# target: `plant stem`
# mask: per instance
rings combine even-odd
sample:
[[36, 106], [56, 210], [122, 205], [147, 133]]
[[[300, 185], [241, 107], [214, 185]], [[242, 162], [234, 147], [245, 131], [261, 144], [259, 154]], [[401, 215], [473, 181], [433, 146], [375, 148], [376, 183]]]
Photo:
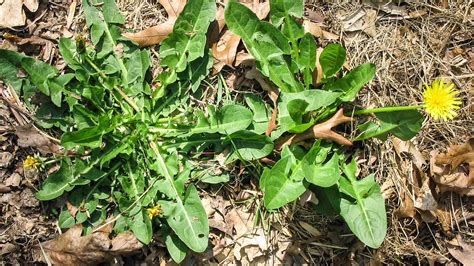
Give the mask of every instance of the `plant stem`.
[[348, 113], [345, 115], [361, 115], [365, 114], [378, 113], [393, 112], [400, 111], [415, 110], [420, 109], [424, 107], [423, 105], [412, 105], [410, 106], [393, 106], [376, 108], [366, 109], [359, 110], [352, 113]]
[[84, 57], [87, 63], [89, 63], [89, 64], [102, 78], [106, 78], [106, 76], [98, 67], [93, 61], [92, 63], [92, 61], [87, 55]]

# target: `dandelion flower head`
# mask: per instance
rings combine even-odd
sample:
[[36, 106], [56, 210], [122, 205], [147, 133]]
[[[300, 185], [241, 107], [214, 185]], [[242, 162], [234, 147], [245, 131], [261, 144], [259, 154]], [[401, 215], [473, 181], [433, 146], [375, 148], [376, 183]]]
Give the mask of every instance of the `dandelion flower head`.
[[38, 169], [38, 168], [41, 164], [39, 160], [36, 158], [32, 156], [28, 155], [26, 159], [23, 162], [23, 168], [28, 169]]
[[450, 83], [445, 84], [443, 79], [435, 79], [430, 86], [425, 83], [426, 89], [423, 94], [424, 107], [426, 112], [436, 120], [442, 119], [446, 121], [454, 118], [457, 114], [455, 110], [459, 109], [461, 104], [461, 99], [455, 96], [460, 92], [454, 88], [454, 84]]
[[160, 215], [161, 213], [161, 208], [159, 204], [158, 204], [151, 208], [148, 208], [147, 211], [149, 218], [152, 219], [155, 217]]

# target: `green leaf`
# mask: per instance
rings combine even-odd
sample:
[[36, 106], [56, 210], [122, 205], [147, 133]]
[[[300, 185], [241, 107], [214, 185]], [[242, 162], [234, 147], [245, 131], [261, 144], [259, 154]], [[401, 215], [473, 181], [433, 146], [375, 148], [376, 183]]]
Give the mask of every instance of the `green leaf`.
[[414, 137], [420, 130], [422, 125], [423, 119], [423, 115], [415, 110], [410, 110], [406, 111], [402, 111], [387, 113], [380, 113], [376, 114], [376, 117], [385, 124], [390, 124], [397, 126], [391, 130], [390, 129], [390, 133], [403, 140], [407, 141]]
[[137, 81], [143, 84], [145, 77], [146, 73], [150, 67], [151, 61], [149, 51], [145, 50], [140, 50], [138, 49], [128, 55], [129, 57], [125, 65], [128, 70], [128, 79], [129, 85]]
[[[111, 0], [83, 0], [84, 15], [85, 15], [87, 25], [90, 29], [91, 41], [98, 49], [97, 58], [104, 58], [111, 53], [114, 53], [116, 49], [116, 42], [121, 36], [120, 30], [115, 24], [123, 24], [124, 20], [119, 10], [115, 4], [115, 1]], [[125, 84], [127, 75], [125, 67], [122, 68], [123, 81]], [[102, 13], [98, 7], [102, 7]]]
[[231, 31], [240, 36], [244, 42], [248, 50], [257, 60], [257, 66], [260, 71], [279, 87], [281, 91], [287, 92], [296, 91], [303, 91], [303, 86], [295, 78], [290, 68], [283, 55], [290, 54], [291, 50], [287, 38], [277, 29], [269, 23], [260, 21], [256, 15], [251, 10], [239, 3], [231, 1], [226, 7], [225, 12], [225, 18], [227, 25]]
[[[302, 163], [298, 163], [296, 167], [294, 167], [296, 160], [292, 154], [283, 157], [283, 152], [282, 157], [271, 169], [265, 168], [265, 169], [260, 179], [260, 187], [264, 194], [264, 202], [267, 209], [276, 209], [281, 207], [290, 202], [295, 200], [306, 191], [307, 185], [304, 180], [303, 172], [301, 168]], [[284, 149], [289, 149], [286, 145]], [[285, 151], [289, 153], [289, 150]]]
[[270, 118], [270, 114], [265, 103], [261, 98], [257, 97], [254, 95], [249, 94], [245, 96], [245, 100], [250, 109], [252, 110], [253, 114], [253, 124], [252, 122], [253, 127], [252, 131], [258, 134], [262, 134], [266, 132]]
[[167, 249], [170, 254], [171, 258], [177, 263], [181, 263], [185, 258], [188, 250], [187, 246], [174, 234], [169, 234], [169, 233], [165, 235], [165, 244]]
[[415, 110], [408, 110], [406, 111], [397, 111], [385, 113], [379, 113], [375, 115], [379, 119], [379, 123], [375, 123], [371, 121], [361, 125], [358, 128], [362, 133], [353, 140], [356, 141], [367, 139], [373, 137], [379, 138], [383, 140], [386, 139], [388, 132], [403, 140], [409, 140], [417, 134], [421, 128], [424, 116]]
[[314, 207], [317, 212], [324, 215], [330, 216], [334, 216], [340, 214], [340, 206], [341, 196], [337, 185], [332, 185], [334, 186], [328, 187], [310, 186], [310, 188], [315, 194], [318, 200], [318, 204]]
[[205, 183], [214, 184], [225, 183], [229, 181], [229, 174], [213, 175], [209, 173], [206, 173], [204, 176], [199, 179], [201, 181]]
[[281, 32], [288, 38], [292, 45], [292, 54], [294, 59], [298, 59], [298, 40], [304, 36], [304, 29], [302, 25], [296, 21], [294, 17], [301, 18], [303, 15], [304, 4], [303, 1], [279, 0], [271, 0], [270, 3], [270, 15], [272, 23], [277, 27], [281, 26]]
[[[147, 244], [151, 242], [153, 233], [151, 221], [149, 217], [148, 216], [147, 211], [142, 209], [138, 211], [135, 215], [129, 218], [130, 219], [128, 223], [129, 226], [132, 231], [139, 241], [144, 242], [142, 243]], [[137, 208], [141, 208], [141, 206], [137, 204]]]
[[270, 0], [270, 17], [273, 24], [277, 26], [282, 24], [285, 17], [292, 16], [299, 18], [303, 17], [304, 9], [304, 5], [303, 1], [299, 0]]
[[328, 44], [324, 49], [321, 54], [319, 59], [325, 78], [329, 78], [335, 75], [343, 66], [346, 59], [346, 50], [339, 44]]
[[46, 81], [51, 78], [57, 75], [57, 69], [44, 62], [36, 60], [30, 57], [24, 57], [21, 61], [22, 68], [29, 74], [31, 82], [38, 87], [39, 90], [46, 95], [50, 95], [49, 87], [47, 86]]
[[306, 108], [310, 105], [305, 100], [301, 99], [296, 99], [289, 101], [287, 104], [287, 109], [289, 114], [293, 121], [297, 124], [301, 124], [303, 115], [306, 113]]
[[65, 89], [65, 85], [69, 83], [74, 77], [74, 74], [70, 73], [69, 73], [47, 80], [47, 86], [49, 87], [51, 100], [56, 106], [61, 107], [62, 97], [63, 93]]
[[14, 88], [18, 95], [21, 95], [21, 91], [22, 79], [18, 77], [18, 72], [21, 65], [21, 61], [25, 56], [19, 53], [10, 50], [0, 49], [0, 80], [2, 80], [9, 84]]
[[300, 70], [303, 69], [308, 69], [312, 71], [315, 69], [316, 65], [316, 52], [317, 48], [316, 43], [313, 36], [309, 33], [306, 33], [300, 41], [299, 47], [300, 51], [300, 53], [298, 59], [298, 64], [300, 68]]
[[125, 140], [119, 145], [113, 146], [106, 151], [104, 155], [101, 159], [100, 161], [100, 165], [101, 167], [107, 162], [113, 159], [121, 153], [125, 151], [130, 147], [130, 142], [129, 144], [128, 140], [129, 139]]
[[340, 177], [339, 170], [339, 159], [337, 154], [334, 154], [328, 162], [324, 164], [315, 164], [307, 163], [304, 168], [305, 177], [307, 181], [315, 185], [322, 187], [330, 187], [336, 184]]
[[199, 87], [201, 83], [209, 74], [212, 66], [214, 62], [213, 56], [210, 56], [210, 51], [206, 50], [202, 58], [197, 59], [190, 63], [185, 71], [181, 72], [179, 76], [179, 80], [185, 80], [190, 82], [191, 88], [193, 92], [196, 92]]
[[74, 218], [67, 209], [63, 209], [60, 214], [58, 220], [58, 224], [60, 228], [69, 228], [73, 227], [76, 223]]
[[380, 187], [375, 181], [372, 175], [361, 180], [355, 179], [356, 165], [354, 159], [350, 165], [344, 167], [344, 173], [346, 174], [346, 178], [341, 178], [346, 180], [352, 188], [355, 197], [355, 201], [342, 198], [340, 204], [340, 213], [353, 233], [364, 243], [370, 247], [377, 248], [381, 245], [385, 237], [387, 229], [387, 220], [384, 200], [381, 193]]
[[69, 38], [63, 38], [62, 36], [59, 40], [59, 49], [62, 56], [64, 60], [71, 69], [76, 70], [81, 69], [83, 68], [80, 62], [78, 61], [76, 57], [78, 53], [77, 51], [76, 42], [73, 40]]
[[125, 20], [117, 6], [114, 0], [95, 0], [96, 3], [101, 3], [103, 16], [106, 22], [109, 23], [120, 24], [124, 24]]
[[343, 94], [340, 98], [340, 100], [346, 102], [353, 101], [359, 92], [368, 82], [374, 78], [375, 74], [375, 64], [362, 64], [355, 68], [345, 76], [335, 81], [330, 82], [325, 85], [324, 88], [326, 90], [338, 92], [342, 92]]
[[38, 199], [43, 201], [50, 200], [58, 197], [64, 193], [64, 191], [68, 191], [73, 188], [70, 184], [79, 178], [79, 176], [74, 176], [73, 171], [70, 164], [64, 161], [62, 161], [60, 169], [56, 172], [52, 174], [47, 177], [42, 186], [40, 191], [38, 191], [35, 195]]
[[[276, 139], [284, 133], [297, 126], [299, 124], [295, 121], [301, 121], [296, 117], [294, 112], [292, 117], [288, 109], [288, 104], [292, 101], [297, 100], [301, 100], [307, 102], [308, 104], [305, 109], [305, 113], [313, 111], [319, 110], [332, 104], [340, 97], [341, 93], [321, 90], [306, 90], [306, 91], [295, 93], [280, 93], [280, 100], [278, 104], [278, 115], [277, 119], [279, 128], [271, 134], [272, 139]], [[312, 124], [308, 125], [311, 126]]]
[[[93, 169], [98, 160], [94, 159], [84, 162], [80, 160], [75, 161], [73, 165], [68, 158], [61, 160], [61, 165], [58, 171], [48, 176], [44, 182], [40, 190], [35, 195], [38, 199], [44, 201], [51, 200], [60, 196], [66, 191], [70, 191], [75, 185], [86, 184], [90, 182], [89, 180], [81, 181], [81, 176], [85, 175]], [[84, 164], [87, 163], [87, 166]]]
[[210, 108], [209, 116], [208, 120], [201, 116], [200, 122], [198, 122], [197, 126], [193, 128], [189, 131], [189, 134], [208, 133], [214, 133], [216, 132], [229, 135], [235, 132], [246, 129], [252, 122], [253, 116], [252, 112], [246, 108], [240, 105], [234, 104], [229, 104], [220, 109], [217, 114], [213, 115]]
[[200, 57], [203, 57], [205, 52], [206, 38], [207, 29], [212, 21], [214, 21], [216, 12], [216, 5], [214, 0], [190, 0], [185, 6], [182, 12], [178, 17], [174, 25], [173, 32], [161, 44], [160, 51], [161, 59], [160, 63], [178, 73], [184, 71], [188, 63]]
[[189, 186], [183, 199], [177, 188], [173, 179], [172, 173], [157, 147], [151, 146], [156, 158], [160, 169], [162, 169], [162, 174], [165, 178], [169, 187], [173, 194], [172, 198], [174, 202], [164, 201], [160, 201], [164, 214], [169, 225], [180, 239], [182, 241], [192, 250], [196, 252], [201, 252], [205, 251], [208, 245], [208, 241], [209, 229], [207, 216], [196, 189], [193, 184]]
[[104, 129], [99, 126], [95, 126], [93, 127], [85, 128], [77, 131], [64, 133], [61, 138], [61, 144], [65, 149], [69, 150], [73, 148], [77, 145], [85, 146], [92, 148], [96, 148], [100, 146], [102, 142], [102, 137], [104, 133]]
[[259, 159], [264, 157], [268, 155], [273, 151], [274, 145], [270, 138], [266, 136], [257, 134], [253, 132], [244, 130], [236, 132], [229, 136], [225, 143], [230, 142], [232, 149], [225, 163], [228, 163], [236, 159], [240, 159], [246, 161], [250, 161]]
[[162, 204], [166, 217], [166, 219], [169, 225], [177, 235], [181, 241], [182, 241], [192, 250], [196, 252], [204, 252], [208, 245], [208, 239], [209, 229], [207, 216], [196, 189], [194, 185], [190, 185], [187, 190], [182, 202], [180, 199], [176, 204], [170, 204], [164, 203]]

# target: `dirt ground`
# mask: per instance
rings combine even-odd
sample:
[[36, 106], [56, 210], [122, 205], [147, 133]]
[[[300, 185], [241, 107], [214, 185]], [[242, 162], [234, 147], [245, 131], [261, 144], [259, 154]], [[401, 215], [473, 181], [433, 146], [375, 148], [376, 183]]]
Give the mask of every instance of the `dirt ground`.
[[[349, 69], [362, 63], [371, 62], [377, 65], [377, 77], [359, 96], [355, 105], [365, 107], [417, 104], [421, 102], [424, 85], [441, 76], [454, 83], [460, 92], [462, 106], [455, 120], [447, 122], [438, 122], [426, 117], [421, 132], [408, 143], [392, 138], [385, 142], [371, 140], [356, 144], [353, 150], [358, 156], [362, 173], [374, 172], [386, 199], [389, 230], [383, 246], [377, 250], [369, 249], [356, 240], [342, 220], [336, 217], [330, 218], [317, 214], [311, 204], [297, 203], [284, 207], [278, 214], [270, 214], [264, 219], [262, 233], [270, 240], [265, 251], [262, 247], [242, 248], [236, 251], [236, 245], [242, 244], [222, 233], [227, 229], [217, 217], [217, 213], [234, 217], [244, 226], [252, 226], [251, 219], [260, 205], [257, 179], [236, 168], [231, 182], [220, 187], [211, 187], [201, 195], [211, 211], [211, 249], [208, 253], [190, 255], [183, 264], [289, 264], [340, 265], [419, 264], [424, 265], [474, 263], [474, 199], [468, 193], [442, 190], [433, 179], [430, 163], [434, 151], [445, 152], [449, 146], [467, 142], [474, 134], [473, 106], [474, 86], [474, 10], [472, 1], [455, 1], [445, 0], [416, 2], [372, 0], [346, 4], [341, 1], [307, 1], [305, 14], [308, 19], [319, 24], [322, 29], [333, 34], [317, 39], [320, 47], [332, 42], [341, 42], [347, 49]], [[34, 196], [44, 176], [32, 171], [25, 171], [22, 166], [26, 156], [40, 152], [32, 148], [20, 147], [15, 129], [29, 123], [30, 118], [2, 100], [0, 106], [0, 251], [2, 265], [33, 264], [37, 258], [31, 253], [43, 241], [55, 238], [61, 233], [55, 217], [65, 202], [64, 198], [51, 202], [39, 202]], [[20, 51], [60, 67], [63, 63], [59, 56], [57, 44], [59, 37], [70, 37], [86, 32], [81, 6], [78, 2], [73, 16], [68, 19], [73, 1], [41, 1], [38, 11], [28, 12], [26, 26], [0, 30], [0, 47]], [[154, 25], [167, 18], [161, 7], [155, 0], [119, 0], [119, 6], [126, 18], [126, 28], [138, 31]], [[116, 259], [113, 264], [153, 264], [169, 262], [163, 243], [157, 241], [132, 256]], [[435, 201], [435, 208], [424, 208], [428, 198]], [[0, 89], [4, 100], [7, 88], [0, 82]], [[225, 69], [228, 74], [235, 70]]]

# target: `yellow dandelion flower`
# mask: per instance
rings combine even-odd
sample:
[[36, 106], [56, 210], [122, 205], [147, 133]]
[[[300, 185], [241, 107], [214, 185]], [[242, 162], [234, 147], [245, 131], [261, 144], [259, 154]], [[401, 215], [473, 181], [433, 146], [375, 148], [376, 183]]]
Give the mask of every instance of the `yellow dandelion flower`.
[[461, 104], [461, 99], [455, 96], [460, 92], [454, 88], [454, 84], [450, 83], [449, 84], [445, 84], [443, 79], [437, 79], [432, 82], [431, 86], [425, 84], [426, 88], [423, 94], [424, 106], [426, 112], [436, 120], [442, 119], [446, 121], [454, 118], [457, 114], [455, 110], [459, 109]]
[[39, 159], [32, 156], [28, 155], [26, 159], [23, 162], [23, 168], [26, 169], [38, 169], [38, 168], [41, 164], [40, 160]]
[[161, 208], [159, 204], [158, 204], [151, 208], [148, 208], [147, 211], [149, 218], [152, 219], [155, 217], [160, 215], [161, 213]]

